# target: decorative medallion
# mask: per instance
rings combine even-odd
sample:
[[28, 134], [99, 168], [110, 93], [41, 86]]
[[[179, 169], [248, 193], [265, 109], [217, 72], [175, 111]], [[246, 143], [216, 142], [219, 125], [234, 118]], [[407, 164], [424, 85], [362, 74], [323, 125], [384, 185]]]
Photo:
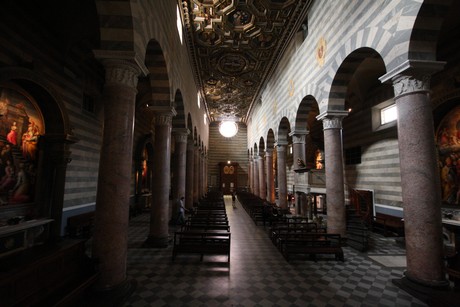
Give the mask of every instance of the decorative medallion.
[[231, 53], [223, 55], [219, 60], [218, 63], [218, 67], [221, 72], [230, 75], [236, 75], [242, 73], [245, 69], [247, 67], [248, 61], [242, 54], [232, 53]]
[[324, 38], [322, 37], [321, 37], [318, 42], [318, 43], [316, 51], [316, 59], [320, 67], [321, 67], [324, 65], [326, 52], [326, 42]]

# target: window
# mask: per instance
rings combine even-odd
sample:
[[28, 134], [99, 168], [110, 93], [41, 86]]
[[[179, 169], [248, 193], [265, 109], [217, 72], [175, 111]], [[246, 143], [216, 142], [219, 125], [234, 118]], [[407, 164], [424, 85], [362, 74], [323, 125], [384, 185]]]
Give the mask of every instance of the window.
[[381, 110], [381, 121], [380, 119], [381, 125], [384, 125], [391, 122], [396, 120], [397, 118], [397, 109], [395, 104], [393, 104], [389, 106], [382, 109]]
[[180, 13], [179, 6], [177, 6], [176, 17], [176, 23], [177, 29], [179, 36], [181, 44], [183, 44], [183, 40], [182, 25], [181, 15]]
[[361, 147], [357, 146], [359, 147], [348, 148], [350, 149], [345, 149], [345, 164], [348, 165], [353, 165], [360, 164], [361, 162]]
[[393, 97], [376, 105], [372, 109], [372, 131], [378, 131], [382, 130], [396, 127], [397, 123], [397, 110]]

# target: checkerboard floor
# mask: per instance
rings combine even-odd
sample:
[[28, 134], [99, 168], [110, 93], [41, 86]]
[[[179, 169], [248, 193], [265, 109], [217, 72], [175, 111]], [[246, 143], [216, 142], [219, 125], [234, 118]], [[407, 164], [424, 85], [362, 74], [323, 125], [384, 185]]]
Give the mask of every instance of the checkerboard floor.
[[[235, 210], [231, 205], [231, 199], [228, 195], [225, 200], [232, 236], [230, 265], [225, 256], [205, 256], [202, 263], [199, 255], [178, 255], [173, 263], [172, 258], [172, 246], [161, 249], [140, 247], [148, 235], [149, 214], [140, 215], [130, 220], [127, 278], [137, 280], [137, 289], [124, 305], [134, 307], [149, 306], [304, 306], [426, 306], [426, 305], [394, 285], [392, 279], [403, 277], [404, 267], [386, 267], [368, 257], [368, 255], [404, 255], [405, 251], [395, 243], [394, 238], [386, 238], [373, 233], [371, 238], [372, 248], [368, 253], [361, 253], [349, 247], [344, 248], [345, 262], [323, 259], [316, 262], [300, 259], [293, 259], [288, 263], [271, 242], [264, 226], [256, 226], [238, 202]], [[175, 231], [174, 227], [170, 227], [170, 234]]]

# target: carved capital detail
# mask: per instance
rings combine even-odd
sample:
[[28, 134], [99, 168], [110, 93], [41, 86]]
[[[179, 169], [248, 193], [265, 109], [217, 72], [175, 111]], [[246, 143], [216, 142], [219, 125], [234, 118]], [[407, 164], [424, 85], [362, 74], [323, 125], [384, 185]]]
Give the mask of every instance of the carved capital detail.
[[304, 135], [303, 135], [296, 134], [292, 135], [292, 140], [294, 144], [305, 144], [306, 137], [305, 133]]
[[343, 117], [332, 117], [330, 118], [326, 117], [322, 119], [323, 121], [323, 128], [324, 130], [331, 129], [342, 129], [342, 123]]
[[186, 143], [188, 139], [189, 131], [188, 129], [173, 129], [172, 132], [173, 136], [174, 134], [175, 142], [178, 143]]
[[153, 122], [155, 126], [172, 126], [172, 113], [156, 113], [154, 117]]
[[103, 63], [105, 67], [105, 81], [106, 85], [122, 85], [131, 87], [136, 89], [138, 82], [138, 77], [140, 73], [139, 68], [135, 65], [126, 61], [120, 60], [104, 60]]
[[278, 153], [282, 153], [286, 152], [286, 148], [288, 147], [284, 144], [277, 144], [277, 151]]
[[402, 95], [418, 92], [428, 92], [430, 87], [430, 75], [424, 75], [415, 77], [406, 75], [401, 75], [393, 78], [393, 84], [394, 88], [395, 98]]

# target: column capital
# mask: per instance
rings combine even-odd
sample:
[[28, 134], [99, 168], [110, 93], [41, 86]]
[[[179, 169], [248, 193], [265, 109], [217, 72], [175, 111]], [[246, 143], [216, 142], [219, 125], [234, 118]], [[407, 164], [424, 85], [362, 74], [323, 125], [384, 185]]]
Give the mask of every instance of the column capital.
[[293, 144], [304, 144], [306, 139], [306, 137], [309, 133], [309, 131], [307, 130], [302, 129], [298, 130], [295, 130], [289, 133], [289, 136], [292, 136]]
[[269, 150], [266, 150], [265, 154], [267, 158], [268, 157], [272, 157], [273, 155], [273, 149]]
[[171, 126], [172, 124], [172, 117], [176, 115], [177, 113], [173, 107], [152, 106], [147, 107], [151, 110], [155, 112], [154, 119], [154, 125], [159, 126]]
[[338, 111], [327, 111], [322, 113], [317, 116], [317, 120], [322, 120], [323, 122], [323, 128], [324, 130], [331, 129], [342, 129], [342, 119], [348, 115], [348, 111], [340, 111], [336, 110]]
[[172, 130], [172, 134], [174, 135], [176, 143], [177, 142], [182, 143], [186, 143], [188, 139], [188, 136], [190, 132], [188, 129], [184, 128], [173, 128]]
[[102, 62], [106, 60], [118, 60], [125, 61], [129, 62], [138, 67], [143, 76], [147, 76], [150, 73], [148, 69], [145, 65], [142, 59], [136, 52], [130, 51], [103, 50], [99, 50], [95, 49], [93, 52], [95, 58]]
[[378, 79], [383, 83], [388, 82], [392, 82], [394, 87], [395, 98], [407, 94], [419, 92], [428, 92], [430, 89], [430, 83], [431, 75], [443, 69], [446, 62], [421, 60], [407, 60]]
[[275, 144], [277, 148], [282, 147], [286, 147], [288, 144], [287, 140], [280, 140], [275, 143]]

